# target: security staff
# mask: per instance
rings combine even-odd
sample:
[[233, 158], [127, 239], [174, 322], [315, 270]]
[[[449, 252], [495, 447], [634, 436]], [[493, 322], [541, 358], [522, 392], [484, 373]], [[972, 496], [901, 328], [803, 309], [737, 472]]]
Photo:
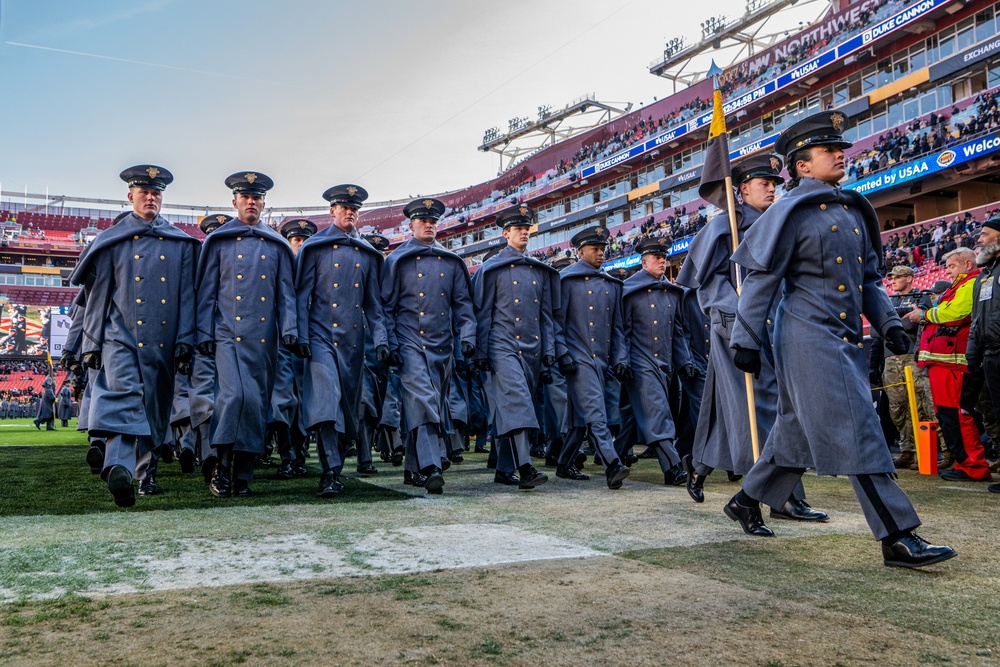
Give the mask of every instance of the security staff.
[[[692, 455], [683, 459], [688, 473], [688, 493], [697, 502], [704, 502], [703, 484], [714, 469], [727, 470], [737, 479], [749, 471], [753, 463], [745, 374], [733, 365], [734, 352], [730, 347], [732, 330], [736, 319], [737, 301], [735, 266], [730, 260], [732, 252], [731, 229], [728, 212], [723, 211], [696, 235], [689, 248], [688, 257], [678, 277], [679, 282], [696, 290], [703, 313], [711, 325], [711, 354], [707, 370], [705, 402], [698, 421]], [[776, 186], [783, 184], [781, 159], [777, 155], [766, 154], [747, 158], [732, 166], [732, 177], [739, 194], [736, 212], [738, 234], [740, 239], [774, 202]], [[777, 416], [778, 388], [769, 343], [762, 345], [761, 370], [753, 379], [758, 437], [761, 445], [765, 442]], [[770, 508], [771, 518], [823, 522], [828, 521], [828, 515], [808, 507], [802, 484], [797, 484], [786, 499]], [[776, 306], [774, 302], [766, 316], [764, 335], [771, 341]], [[701, 190], [706, 191], [713, 186], [711, 181], [703, 184]]]
[[[305, 474], [305, 451], [307, 427], [304, 420], [302, 406], [302, 386], [305, 374], [306, 361], [282, 346], [278, 352], [278, 365], [267, 424], [268, 440], [276, 442], [281, 464], [275, 474], [276, 479], [288, 480]], [[278, 231], [288, 242], [297, 257], [304, 241], [318, 232], [316, 224], [309, 219], [293, 218], [282, 223]]]
[[571, 240], [578, 253], [580, 260], [560, 273], [561, 295], [555, 318], [557, 335], [556, 348], [559, 370], [567, 379], [568, 393], [572, 406], [572, 427], [559, 458], [558, 477], [570, 479], [584, 479], [573, 465], [584, 436], [588, 436], [606, 466], [606, 481], [609, 488], [618, 490], [631, 471], [622, 462], [615, 448], [609, 424], [609, 414], [617, 410], [617, 393], [612, 392], [614, 403], [609, 406], [609, 393], [605, 385], [610, 370], [619, 382], [632, 379], [622, 321], [621, 302], [622, 283], [601, 269], [608, 240], [607, 228], [591, 227], [578, 232]]
[[477, 330], [475, 367], [487, 373], [485, 392], [500, 442], [495, 482], [530, 490], [546, 482], [548, 477], [534, 468], [531, 461], [531, 436], [539, 427], [535, 402], [536, 391], [543, 374], [552, 377], [547, 369], [555, 364], [555, 340], [552, 314], [560, 296], [558, 272], [526, 254], [535, 212], [530, 207], [523, 205], [506, 210], [496, 217], [507, 244], [496, 255], [481, 266], [474, 281]]
[[846, 116], [836, 111], [809, 116], [781, 132], [775, 148], [786, 156], [791, 178], [785, 195], [748, 230], [732, 259], [750, 271], [743, 286], [731, 339], [735, 366], [745, 372], [758, 373], [772, 301], [778, 299], [773, 338], [775, 368], [778, 379], [778, 415], [759, 458], [743, 480], [743, 488], [724, 508], [726, 514], [752, 535], [773, 536], [760, 517], [759, 502], [778, 507], [788, 499], [807, 467], [814, 467], [819, 475], [848, 475], [875, 538], [880, 541], [886, 566], [920, 567], [956, 556], [951, 547], [930, 545], [913, 531], [920, 523], [912, 504], [893, 478], [894, 467], [872, 404], [863, 341], [862, 315], [896, 353], [906, 349], [909, 342], [881, 284], [881, 247], [877, 215], [863, 195], [837, 187], [845, 172], [843, 149], [852, 145], [842, 137]]
[[691, 358], [688, 340], [684, 334], [682, 306], [684, 290], [665, 278], [667, 252], [670, 245], [665, 237], [643, 239], [638, 245], [642, 269], [623, 283], [622, 308], [625, 337], [627, 341], [632, 378], [623, 383], [629, 397], [638, 431], [647, 446], [655, 450], [664, 476], [664, 483], [669, 486], [685, 485], [687, 476], [680, 465], [680, 460], [674, 442], [677, 434], [669, 400], [669, 385], [675, 373], [683, 379], [694, 378], [699, 373]]
[[912, 345], [902, 354], [886, 353], [884, 342], [879, 338], [873, 339], [871, 367], [875, 370], [878, 360], [882, 361], [883, 370], [876, 386], [884, 386], [892, 420], [899, 433], [900, 456], [893, 460], [896, 469], [907, 468], [916, 469], [915, 447], [908, 395], [905, 385], [905, 367], [911, 367], [920, 421], [934, 420], [934, 409], [931, 395], [927, 369], [917, 365], [915, 358], [919, 341], [919, 324], [903, 317], [914, 310], [919, 313], [928, 310], [933, 305], [929, 294], [913, 288], [914, 268], [899, 265], [892, 268], [888, 274], [893, 290], [890, 300], [896, 312], [902, 318], [902, 325]]
[[279, 343], [290, 349], [298, 349], [293, 276], [293, 254], [287, 242], [261, 220], [266, 192], [273, 187], [273, 180], [258, 171], [234, 173], [224, 181], [233, 194], [233, 205], [239, 215], [209, 235], [203, 245], [197, 273], [197, 333], [199, 354], [216, 359], [215, 404], [211, 424], [211, 443], [217, 451], [218, 460], [210, 484], [210, 491], [217, 497], [249, 497], [254, 458], [264, 452], [265, 429], [277, 364], [277, 351]]
[[331, 497], [345, 491], [339, 480], [348, 443], [356, 441], [359, 451], [367, 448], [370, 462], [370, 444], [359, 442], [359, 420], [363, 387], [364, 353], [366, 329], [372, 337], [377, 361], [384, 362], [390, 356], [380, 293], [380, 280], [383, 256], [361, 237], [356, 228], [358, 213], [369, 193], [358, 185], [344, 184], [328, 188], [322, 196], [330, 203], [332, 224], [303, 243], [298, 256], [296, 270], [297, 313], [301, 328], [300, 347], [306, 360], [302, 395], [305, 426], [317, 432], [317, 450], [323, 470], [318, 489], [319, 497]]
[[159, 215], [163, 191], [174, 178], [168, 170], [152, 165], [141, 165], [124, 170], [119, 176], [128, 184], [133, 211], [114, 226], [101, 232], [81, 257], [70, 278], [72, 284], [82, 285], [86, 293], [81, 351], [84, 364], [98, 372], [91, 377], [91, 400], [88, 425], [90, 433], [106, 441], [102, 475], [118, 507], [134, 506], [133, 477], [144, 479], [153, 458], [154, 449], [164, 442], [173, 395], [174, 371], [189, 372], [195, 337], [194, 274], [198, 241], [175, 227]]
[[413, 237], [400, 245], [385, 260], [382, 282], [382, 295], [388, 321], [387, 326], [393, 362], [402, 362], [399, 375], [404, 420], [407, 428], [406, 463], [410, 471], [426, 477], [425, 489], [430, 493], [441, 493], [444, 483], [442, 475], [443, 440], [450, 428], [447, 404], [455, 336], [459, 337], [462, 355], [467, 359], [474, 354], [476, 329], [468, 270], [463, 260], [435, 241], [438, 221], [445, 213], [444, 202], [428, 198], [410, 202], [404, 209]]

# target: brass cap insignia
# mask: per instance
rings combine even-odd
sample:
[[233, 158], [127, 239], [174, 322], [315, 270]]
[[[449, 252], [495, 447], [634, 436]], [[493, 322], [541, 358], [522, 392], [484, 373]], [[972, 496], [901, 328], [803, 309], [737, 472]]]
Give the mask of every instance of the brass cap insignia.
[[251, 172], [246, 174], [244, 176], [248, 183], [253, 184], [257, 178], [257, 174]]
[[224, 224], [226, 220], [226, 216], [221, 214], [216, 216], [216, 220], [221, 224]]
[[521, 206], [519, 210], [520, 214], [523, 216], [527, 217], [529, 214], [529, 210], [526, 206]]
[[154, 167], [147, 167], [146, 171], [150, 178], [156, 178], [160, 171], [158, 168]]
[[844, 115], [838, 112], [836, 112], [830, 115], [830, 121], [832, 125], [835, 130], [839, 130], [842, 125], [846, 119]]
[[430, 208], [435, 204], [434, 200], [430, 199], [426, 199], [422, 202], [425, 208]]
[[352, 185], [351, 185], [346, 188], [348, 195], [353, 197], [357, 192], [358, 188]]
[[666, 238], [664, 237], [660, 237], [658, 240], [658, 244], [661, 246], [665, 246], [666, 244]]
[[606, 229], [602, 227], [598, 227], [595, 231], [595, 234], [600, 237], [604, 236], [608, 233]]
[[300, 220], [298, 224], [301, 229], [303, 229], [307, 228], [308, 224], [308, 222], [304, 220]]
[[775, 172], [780, 172], [782, 165], [781, 160], [775, 157], [770, 157], [770, 164], [772, 168]]

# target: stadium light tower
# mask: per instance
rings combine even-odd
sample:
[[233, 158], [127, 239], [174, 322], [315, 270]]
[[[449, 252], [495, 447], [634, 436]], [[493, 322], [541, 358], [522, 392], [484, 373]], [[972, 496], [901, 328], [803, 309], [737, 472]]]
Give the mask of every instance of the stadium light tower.
[[649, 73], [671, 80], [674, 92], [705, 80], [711, 58], [725, 69], [757, 52], [769, 48], [786, 37], [787, 31], [817, 22], [835, 9], [833, 0], [746, 0], [746, 13], [734, 20], [721, 16], [712, 17], [702, 22], [700, 40], [696, 43], [685, 45], [682, 37], [669, 40], [661, 58], [650, 63]]
[[560, 110], [554, 110], [550, 104], [537, 106], [538, 116], [534, 122], [526, 116], [508, 119], [508, 131], [504, 134], [497, 128], [491, 128], [484, 133], [483, 143], [477, 149], [482, 152], [496, 152], [500, 157], [500, 172], [510, 168], [518, 159], [535, 152], [545, 147], [587, 131], [631, 111], [631, 103], [623, 109], [612, 104], [598, 101], [592, 93], [571, 101]]

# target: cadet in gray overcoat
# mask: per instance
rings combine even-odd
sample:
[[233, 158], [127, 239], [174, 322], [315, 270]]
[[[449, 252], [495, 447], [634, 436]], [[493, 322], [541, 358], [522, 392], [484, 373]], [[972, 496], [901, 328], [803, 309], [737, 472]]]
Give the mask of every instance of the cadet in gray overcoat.
[[50, 376], [43, 381], [43, 393], [38, 406], [38, 410], [34, 422], [36, 429], [40, 429], [40, 424], [45, 423], [47, 431], [56, 430], [54, 426], [55, 410], [55, 402], [56, 396], [53, 390], [53, 382]]
[[287, 242], [261, 220], [265, 194], [273, 185], [273, 180], [258, 172], [248, 171], [231, 175], [224, 182], [233, 192], [237, 218], [221, 226], [205, 239], [198, 267], [197, 280], [198, 351], [215, 359], [215, 403], [211, 423], [211, 443], [217, 452], [218, 460], [210, 485], [211, 492], [218, 497], [248, 497], [254, 458], [264, 452], [265, 430], [274, 382], [279, 343], [291, 349], [298, 347], [293, 276], [293, 254]]
[[474, 362], [479, 370], [488, 372], [485, 391], [500, 445], [494, 482], [531, 490], [549, 479], [533, 467], [530, 456], [532, 431], [539, 429], [535, 399], [542, 372], [555, 364], [555, 341], [553, 315], [560, 296], [558, 272], [526, 254], [535, 212], [523, 205], [503, 212], [496, 218], [508, 243], [501, 251], [481, 266], [476, 274], [474, 296], [477, 325], [477, 354]]
[[[318, 489], [319, 497], [331, 497], [345, 491], [339, 480], [348, 443], [358, 440], [362, 396], [366, 329], [371, 337], [378, 363], [388, 359], [389, 349], [380, 291], [382, 254], [361, 237], [356, 228], [359, 210], [369, 194], [360, 186], [344, 184], [330, 187], [322, 196], [330, 203], [332, 224], [303, 242], [296, 263], [297, 310], [303, 349], [307, 358], [303, 386], [303, 410], [306, 427], [317, 432], [317, 451], [323, 470]], [[357, 448], [370, 447], [369, 443], [357, 442]]]
[[759, 373], [762, 346], [772, 301], [778, 299], [772, 343], [779, 391], [777, 418], [757, 461], [743, 480], [743, 488], [724, 508], [727, 515], [740, 523], [747, 534], [773, 536], [760, 517], [759, 502], [778, 507], [787, 500], [806, 467], [814, 466], [818, 475], [848, 475], [875, 538], [881, 541], [886, 566], [920, 567], [956, 556], [951, 547], [930, 545], [912, 531], [921, 524], [910, 502], [893, 478], [894, 467], [872, 404], [864, 346], [862, 315], [894, 351], [905, 351], [910, 344], [881, 282], [882, 257], [878, 218], [868, 201], [860, 194], [837, 187], [845, 173], [842, 128], [847, 120], [843, 112], [818, 113], [794, 124], [780, 135], [775, 149], [786, 156], [791, 178], [787, 193], [748, 230], [732, 259], [750, 271], [743, 286], [731, 339], [736, 367], [746, 372]]
[[573, 414], [572, 430], [560, 455], [556, 476], [569, 479], [585, 479], [572, 464], [585, 432], [606, 465], [606, 477], [609, 488], [618, 489], [631, 471], [621, 461], [615, 449], [608, 416], [618, 411], [618, 392], [609, 397], [606, 386], [612, 372], [619, 381], [631, 380], [632, 375], [628, 360], [628, 347], [624, 334], [621, 306], [622, 282], [601, 269], [609, 232], [604, 227], [590, 227], [576, 234], [571, 241], [582, 260], [560, 272], [561, 297], [555, 316], [557, 354], [560, 372], [566, 377]]
[[174, 178], [167, 170], [147, 164], [125, 170], [119, 176], [128, 183], [133, 212], [99, 234], [83, 255], [71, 275], [71, 284], [82, 285], [86, 293], [81, 350], [84, 364], [96, 371], [89, 384], [91, 395], [87, 427], [92, 434], [106, 441], [103, 475], [118, 507], [134, 505], [133, 478], [145, 479], [155, 450], [165, 439], [173, 395], [173, 377], [179, 365], [190, 363], [195, 337], [194, 276], [198, 247], [197, 240], [176, 228], [159, 215], [163, 190]]
[[447, 405], [455, 337], [459, 335], [461, 352], [466, 359], [474, 354], [476, 330], [468, 269], [462, 259], [436, 242], [437, 222], [446, 210], [442, 201], [428, 198], [411, 202], [404, 209], [413, 237], [400, 245], [385, 260], [382, 282], [382, 296], [385, 307], [392, 362], [401, 361], [399, 375], [404, 419], [409, 430], [406, 440], [407, 464], [411, 471], [427, 477], [425, 487], [429, 493], [441, 493], [444, 482], [441, 474], [443, 442], [450, 425]]
[[63, 384], [58, 397], [57, 418], [60, 419], [62, 427], [68, 427], [68, 423], [72, 416], [72, 390], [67, 382]]
[[682, 305], [684, 290], [665, 278], [666, 260], [669, 243], [665, 237], [644, 239], [637, 248], [641, 256], [642, 268], [623, 283], [623, 324], [629, 351], [629, 361], [633, 377], [625, 383], [638, 431], [646, 445], [655, 449], [667, 486], [684, 485], [687, 476], [680, 466], [680, 459], [675, 447], [676, 429], [669, 402], [669, 385], [675, 373], [683, 379], [694, 378], [698, 372], [692, 361], [688, 341], [684, 334]]

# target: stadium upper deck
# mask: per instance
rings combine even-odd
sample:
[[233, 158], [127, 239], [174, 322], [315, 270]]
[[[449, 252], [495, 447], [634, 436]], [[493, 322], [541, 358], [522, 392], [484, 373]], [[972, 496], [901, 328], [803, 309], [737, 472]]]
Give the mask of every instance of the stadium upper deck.
[[[884, 220], [930, 221], [937, 217], [1000, 201], [1000, 173], [993, 157], [1000, 146], [1000, 119], [994, 95], [983, 95], [1000, 85], [999, 3], [983, 0], [858, 0], [730, 68], [722, 76], [733, 159], [770, 148], [782, 129], [801, 117], [823, 109], [841, 109], [850, 119], [845, 135], [857, 144], [848, 153], [851, 171], [844, 185], [868, 195]], [[439, 227], [439, 239], [475, 266], [490, 247], [504, 243], [494, 219], [505, 208], [528, 202], [538, 213], [538, 229], [529, 248], [543, 257], [559, 253], [582, 225], [605, 224], [625, 251], [637, 234], [670, 234], [673, 255], [682, 255], [693, 232], [716, 211], [696, 196], [710, 113], [711, 82], [704, 81], [592, 130], [535, 153], [492, 180], [440, 196], [450, 208]], [[25, 266], [44, 251], [46, 261], [71, 263], [86, 235], [41, 222], [47, 239], [19, 237], [0, 253], [0, 267], [11, 258]], [[364, 211], [360, 223], [384, 231], [396, 245], [407, 236], [400, 205]], [[196, 216], [171, 216], [196, 237]], [[638, 257], [622, 256], [612, 262], [614, 266], [637, 263]], [[330, 223], [326, 215], [309, 216], [322, 227]], [[91, 212], [89, 228], [102, 226]], [[53, 230], [76, 237], [54, 239]], [[23, 210], [17, 216], [18, 225], [26, 219]]]

